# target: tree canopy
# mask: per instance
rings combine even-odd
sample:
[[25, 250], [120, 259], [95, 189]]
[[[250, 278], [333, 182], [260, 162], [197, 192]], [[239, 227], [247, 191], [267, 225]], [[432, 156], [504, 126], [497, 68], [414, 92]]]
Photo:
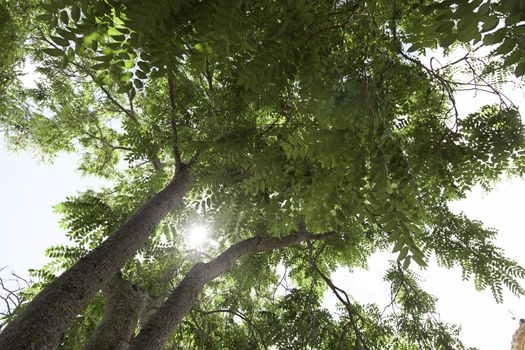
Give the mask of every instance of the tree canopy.
[[[464, 278], [473, 279], [476, 289], [489, 289], [500, 303], [504, 288], [522, 296], [525, 271], [493, 244], [496, 232], [449, 209], [448, 202], [464, 197], [476, 184], [487, 189], [503, 175], [523, 175], [525, 168], [525, 142], [518, 109], [499, 92], [499, 85], [511, 75], [525, 75], [524, 2], [515, 0], [496, 2], [477, 0], [414, 1], [356, 0], [352, 1], [194, 0], [53, 0], [48, 2], [0, 1], [0, 127], [11, 148], [31, 149], [50, 159], [61, 151], [82, 153], [81, 171], [108, 179], [112, 186], [71, 196], [56, 206], [72, 244], [48, 248], [49, 264], [31, 272], [38, 281], [22, 292], [22, 304], [4, 319], [0, 349], [464, 349], [457, 327], [436, 320], [435, 298], [422, 290], [411, 266], [425, 267], [434, 256], [442, 267], [461, 266]], [[334, 284], [329, 275], [339, 266], [359, 268], [377, 251], [393, 251], [397, 256], [384, 278], [391, 283], [392, 303], [389, 313], [358, 301]], [[489, 91], [501, 101], [464, 117], [458, 115], [454, 93], [468, 88]], [[468, 54], [450, 65], [422, 64], [426, 51], [439, 48], [448, 53], [461, 46]], [[210, 242], [192, 251], [184, 240], [196, 223], [210, 228]], [[32, 61], [40, 78], [33, 89], [20, 83], [22, 61]], [[339, 317], [320, 307], [324, 293], [334, 293], [340, 302]], [[276, 293], [283, 268], [295, 286], [282, 295]], [[456, 78], [458, 70], [469, 78], [461, 81]], [[475, 55], [486, 48], [491, 52], [484, 56]]]

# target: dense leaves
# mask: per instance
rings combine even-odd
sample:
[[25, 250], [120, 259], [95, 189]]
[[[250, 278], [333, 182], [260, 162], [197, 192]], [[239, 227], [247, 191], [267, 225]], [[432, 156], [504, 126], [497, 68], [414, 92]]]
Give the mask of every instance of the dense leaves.
[[[168, 215], [147, 242], [121, 270], [125, 278], [147, 292], [151, 299], [144, 315], [153, 313], [197, 260], [208, 260], [240, 240], [256, 236], [282, 236], [296, 231], [337, 232], [337, 238], [283, 250], [244, 257], [227, 275], [207, 285], [197, 304], [169, 340], [169, 347], [222, 349], [378, 349], [463, 348], [458, 339], [458, 328], [434, 320], [435, 300], [417, 285], [418, 278], [408, 268], [415, 263], [424, 268], [433, 253], [444, 267], [461, 266], [465, 278], [473, 276], [477, 289], [490, 289], [500, 302], [504, 286], [520, 296], [524, 291], [520, 284], [525, 272], [492, 243], [496, 233], [447, 209], [447, 201], [464, 197], [476, 184], [488, 188], [504, 174], [523, 174], [525, 162], [524, 142], [520, 116], [515, 107], [505, 103], [487, 106], [465, 117], [456, 114], [454, 67], [439, 69], [425, 66], [414, 53], [441, 46], [449, 51], [457, 45], [497, 45], [476, 75], [480, 76], [511, 68], [522, 76], [521, 2], [445, 1], [440, 2], [338, 1], [136, 1], [54, 0], [36, 7], [30, 18], [38, 30], [17, 32], [20, 37], [1, 44], [10, 48], [16, 40], [26, 43], [16, 57], [0, 56], [11, 74], [16, 60], [25, 55], [33, 60], [41, 77], [34, 88], [25, 88], [14, 79], [7, 98], [10, 108], [1, 110], [1, 127], [12, 148], [32, 148], [49, 157], [63, 151], [82, 153], [81, 171], [106, 178], [111, 184], [98, 192], [90, 191], [71, 197], [57, 206], [73, 245], [48, 248], [50, 263], [32, 274], [42, 279], [28, 293], [28, 300], [45, 284], [102, 243], [144, 202], [168, 183], [175, 167], [191, 162], [192, 185], [181, 206]], [[373, 305], [361, 305], [331, 283], [328, 275], [339, 266], [365, 266], [369, 255], [382, 250], [393, 251], [398, 256], [385, 278], [392, 283], [392, 310], [383, 314]], [[81, 349], [103, 315], [103, 299], [98, 295], [75, 321], [61, 346], [65, 349]], [[210, 242], [198, 251], [190, 249], [183, 239], [196, 221], [211, 228]], [[341, 315], [334, 315], [321, 307], [322, 296], [329, 291], [340, 295]], [[280, 268], [295, 287], [276, 296]], [[27, 30], [29, 24], [2, 21], [7, 36], [19, 25]], [[10, 18], [13, 9], [0, 2], [0, 18]]]
[[[472, 43], [479, 46], [484, 45], [493, 47], [492, 55], [501, 59], [503, 65], [513, 67], [515, 75], [519, 77], [525, 74], [525, 63], [522, 58], [525, 47], [523, 36], [525, 32], [525, 27], [522, 22], [525, 17], [525, 7], [522, 1], [516, 0], [497, 2], [478, 0], [446, 0], [438, 2], [430, 2], [426, 5], [418, 7], [412, 15], [407, 13], [406, 24], [409, 29], [406, 41], [412, 43], [409, 51], [421, 51], [427, 48], [433, 48], [438, 45], [444, 48], [448, 49], [456, 43]], [[419, 22], [417, 26], [413, 19], [421, 15], [430, 15], [431, 21]]]

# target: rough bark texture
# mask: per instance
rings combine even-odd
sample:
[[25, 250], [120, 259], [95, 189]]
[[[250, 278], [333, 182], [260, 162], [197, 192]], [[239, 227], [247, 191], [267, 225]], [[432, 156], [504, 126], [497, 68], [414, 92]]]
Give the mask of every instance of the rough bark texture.
[[105, 306], [103, 319], [88, 341], [83, 350], [123, 350], [127, 348], [137, 326], [139, 318], [149, 300], [148, 294], [138, 287], [124, 280], [119, 272], [103, 289], [105, 301]]
[[71, 268], [61, 275], [51, 283], [39, 294], [33, 300], [13, 322], [8, 325], [0, 335], [0, 350], [47, 350], [56, 349], [72, 321], [81, 311], [92, 297], [113, 277], [124, 263], [134, 256], [135, 252], [142, 246], [160, 221], [182, 200], [189, 182], [188, 168], [183, 167], [166, 188], [144, 203], [120, 228], [97, 248], [81, 259]]
[[282, 238], [266, 237], [254, 237], [240, 242], [232, 246], [216, 258], [207, 263], [197, 263], [174, 290], [156, 314], [155, 313], [139, 334], [131, 343], [129, 350], [154, 350], [161, 349], [169, 337], [175, 330], [184, 317], [190, 310], [194, 302], [206, 283], [218, 277], [229, 270], [235, 261], [242, 256], [247, 254], [292, 246], [308, 240], [319, 240], [334, 237], [335, 233], [331, 232], [324, 234], [316, 235], [304, 233], [292, 234]]

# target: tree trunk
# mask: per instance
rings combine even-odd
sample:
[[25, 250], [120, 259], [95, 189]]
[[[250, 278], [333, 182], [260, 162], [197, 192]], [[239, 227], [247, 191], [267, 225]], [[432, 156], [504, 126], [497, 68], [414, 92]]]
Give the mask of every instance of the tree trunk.
[[81, 311], [95, 294], [99, 291], [136, 252], [145, 242], [161, 220], [176, 206], [181, 202], [189, 183], [189, 169], [185, 166], [178, 171], [168, 186], [145, 203], [112, 235], [98, 247], [81, 259], [71, 268], [65, 272], [43, 289], [28, 305], [24, 311], [8, 325], [0, 335], [0, 350], [31, 350], [40, 349], [47, 350], [56, 349], [72, 321]]
[[235, 261], [242, 256], [247, 254], [292, 246], [308, 240], [321, 240], [336, 236], [333, 232], [318, 235], [303, 233], [289, 235], [282, 238], [268, 237], [254, 237], [240, 242], [232, 246], [216, 258], [207, 263], [197, 263], [174, 290], [159, 310], [150, 319], [130, 345], [129, 350], [154, 350], [161, 349], [169, 337], [173, 333], [184, 317], [190, 310], [194, 302], [206, 283], [218, 277], [229, 270]]
[[123, 279], [120, 273], [117, 273], [113, 279], [103, 288], [103, 292], [105, 300], [104, 316], [101, 322], [89, 339], [83, 350], [126, 350], [137, 326], [139, 318], [149, 300], [148, 294], [138, 287]]

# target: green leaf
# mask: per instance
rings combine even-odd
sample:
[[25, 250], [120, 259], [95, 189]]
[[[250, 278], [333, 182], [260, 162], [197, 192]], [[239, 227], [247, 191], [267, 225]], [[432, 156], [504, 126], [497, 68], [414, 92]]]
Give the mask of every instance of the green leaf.
[[133, 87], [131, 83], [128, 83], [123, 85], [116, 91], [119, 93], [128, 93]]
[[148, 63], [143, 61], [140, 61], [137, 63], [140, 69], [146, 74], [150, 72], [151, 68], [151, 67]]
[[448, 21], [441, 23], [435, 30], [436, 32], [441, 33], [447, 33], [451, 31], [454, 27], [455, 23], [452, 21]]
[[63, 28], [57, 28], [55, 29], [57, 33], [57, 34], [66, 39], [71, 40], [77, 40], [77, 38], [76, 34], [70, 31], [62, 29]]
[[427, 267], [428, 266], [423, 256], [418, 255], [414, 254], [413, 256], [412, 254], [412, 258], [419, 266], [423, 267]]
[[109, 68], [109, 63], [107, 62], [102, 62], [91, 66], [92, 69], [98, 71], [103, 70], [107, 70], [105, 69]]
[[51, 40], [60, 46], [66, 47], [69, 46], [69, 41], [60, 37], [56, 36], [50, 36]]
[[406, 258], [403, 263], [403, 269], [405, 269], [405, 270], [409, 268], [411, 260], [411, 257], [409, 256], [407, 257]]
[[62, 50], [54, 48], [46, 48], [41, 50], [48, 55], [55, 57], [59, 57], [63, 55], [64, 53]]
[[61, 22], [67, 25], [69, 21], [69, 17], [66, 11], [61, 11], [60, 14], [60, 18]]
[[504, 42], [497, 48], [495, 52], [498, 54], [503, 55], [507, 54], [508, 53], [517, 45], [517, 41], [513, 38], [506, 38]]
[[496, 16], [489, 16], [484, 18], [483, 19], [483, 23], [484, 23], [482, 27], [482, 32], [485, 32], [490, 31], [494, 29], [498, 26], [499, 22], [499, 18]]
[[516, 50], [513, 52], [505, 58], [504, 62], [504, 66], [510, 66], [515, 64], [519, 61], [524, 57], [524, 52], [521, 50]]
[[457, 39], [457, 35], [453, 33], [450, 34], [446, 36], [444, 36], [439, 39], [440, 45], [445, 48], [451, 46]]
[[399, 251], [405, 246], [405, 242], [403, 240], [399, 240], [395, 245], [392, 251], [392, 253], [395, 253]]
[[140, 79], [146, 79], [147, 77], [147, 75], [143, 72], [141, 70], [137, 70], [133, 73]]
[[476, 21], [469, 17], [465, 17], [467, 18], [463, 18], [458, 22], [457, 29], [458, 33], [457, 36], [458, 40], [464, 42], [468, 42], [474, 39], [478, 33], [477, 21]]
[[100, 56], [95, 56], [94, 59], [98, 61], [105, 62], [111, 62], [113, 60], [114, 56], [112, 55], [102, 55]]
[[520, 62], [522, 63], [518, 64], [516, 68], [514, 73], [516, 77], [520, 77], [524, 75], [525, 73], [525, 62]]
[[80, 20], [81, 12], [80, 7], [76, 5], [73, 5], [71, 8], [71, 17], [74, 22], [78, 22]]
[[414, 44], [412, 44], [407, 50], [407, 52], [414, 52], [421, 49], [420, 48], [418, 45]]
[[53, 15], [49, 13], [45, 13], [37, 16], [36, 19], [43, 22], [47, 22], [48, 23], [52, 21], [53, 17]]
[[406, 258], [409, 251], [409, 247], [403, 247], [405, 248], [401, 249], [400, 253], [397, 259], [398, 263], [399, 262]]
[[484, 16], [489, 14], [490, 10], [490, 2], [487, 2], [483, 4], [478, 8], [477, 13], [478, 16]]
[[507, 28], [500, 28], [495, 32], [484, 36], [483, 41], [484, 45], [493, 45], [501, 42], [505, 36], [507, 32]]

